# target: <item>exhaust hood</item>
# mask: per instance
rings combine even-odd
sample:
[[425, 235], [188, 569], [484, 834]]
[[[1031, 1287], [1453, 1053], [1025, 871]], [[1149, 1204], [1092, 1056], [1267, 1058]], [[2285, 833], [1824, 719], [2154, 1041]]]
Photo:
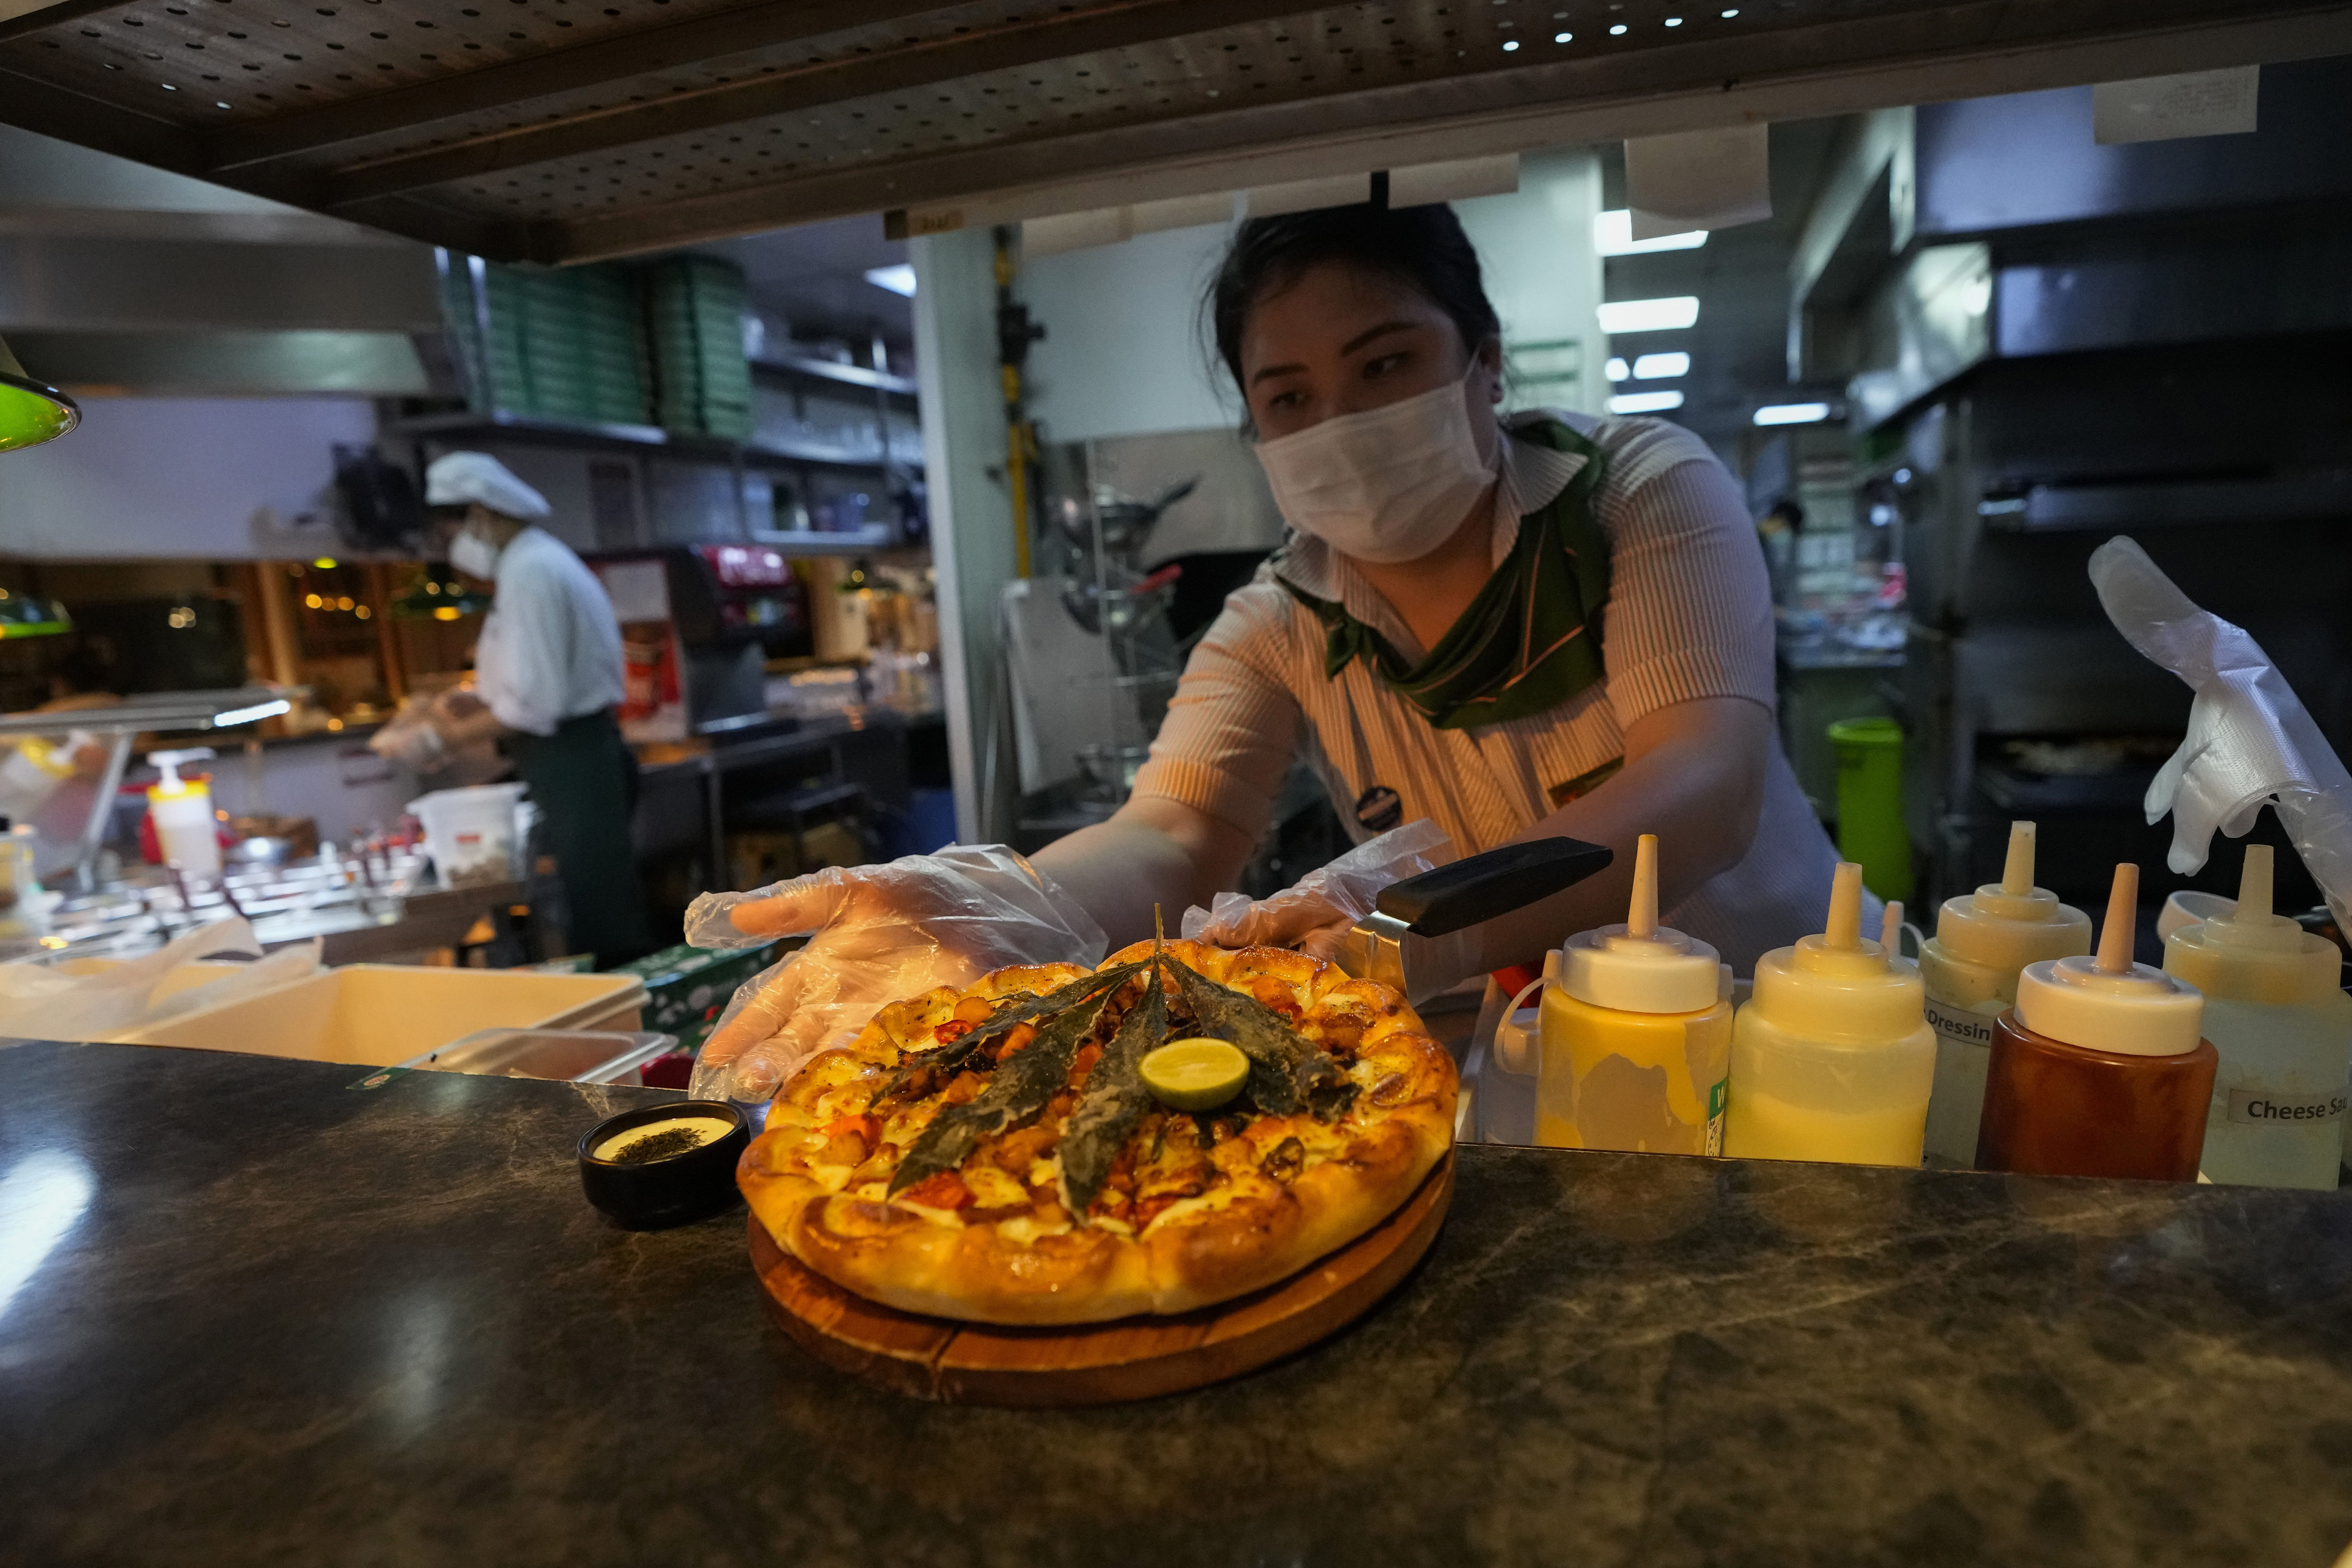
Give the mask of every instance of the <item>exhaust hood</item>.
[[0, 330], [32, 381], [94, 393], [155, 395], [421, 395], [455, 389], [438, 384], [440, 316], [428, 247], [13, 129], [0, 127]]

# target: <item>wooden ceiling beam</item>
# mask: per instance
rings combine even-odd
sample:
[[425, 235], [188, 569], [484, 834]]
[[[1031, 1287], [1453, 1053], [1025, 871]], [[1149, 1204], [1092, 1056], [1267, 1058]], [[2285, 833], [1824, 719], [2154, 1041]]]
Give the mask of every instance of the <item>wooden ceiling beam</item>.
[[280, 161], [317, 162], [320, 154], [349, 143], [424, 128], [467, 115], [522, 106], [555, 95], [618, 84], [716, 58], [812, 43], [845, 30], [935, 11], [932, 0], [770, 0], [767, 4], [615, 37], [426, 82], [341, 100], [210, 133], [205, 149], [210, 169], [220, 174]]
[[568, 158], [594, 155], [645, 142], [819, 108], [884, 93], [929, 88], [969, 77], [1084, 54], [1183, 37], [1265, 16], [1264, 0], [1098, 0], [1088, 11], [1045, 16], [949, 39], [928, 40], [883, 54], [809, 67], [782, 68], [742, 79], [540, 121], [518, 131], [493, 132], [448, 145], [354, 161], [326, 175], [321, 198], [332, 207]]

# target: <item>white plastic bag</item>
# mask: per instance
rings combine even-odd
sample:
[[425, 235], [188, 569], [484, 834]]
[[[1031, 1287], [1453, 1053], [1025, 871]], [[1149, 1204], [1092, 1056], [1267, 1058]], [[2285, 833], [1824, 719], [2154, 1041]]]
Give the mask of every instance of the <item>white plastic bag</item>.
[[2271, 659], [2245, 631], [2194, 605], [2131, 539], [2117, 536], [2093, 552], [2088, 572], [2112, 623], [2142, 654], [2180, 677], [2195, 692], [2186, 738], [2152, 783], [2144, 804], [2151, 826], [2170, 810], [2175, 830], [2168, 865], [2184, 876], [2203, 868], [2215, 827], [2235, 838], [2249, 832], [2263, 804], [2273, 805], [2293, 845], [2319, 886], [2341, 929], [2352, 930], [2352, 776]]
[[[1181, 921], [1181, 935], [1231, 948], [1262, 944], [1297, 948], [1319, 958], [1331, 959], [1347, 931], [1374, 910], [1379, 894], [1391, 884], [1459, 858], [1451, 838], [1430, 819], [1412, 821], [1363, 843], [1301, 879], [1296, 885], [1260, 901], [1232, 891], [1216, 894], [1210, 909], [1189, 907]], [[1471, 931], [1458, 931], [1444, 937], [1408, 939], [1429, 946], [1437, 972], [1467, 974], [1473, 970]]]
[[1104, 933], [1082, 906], [1016, 853], [1002, 846], [958, 846], [877, 866], [828, 869], [752, 891], [702, 894], [689, 908], [684, 926], [688, 942], [705, 948], [742, 948], [803, 931], [813, 932], [807, 944], [741, 986], [700, 1050], [692, 1080], [693, 1096], [763, 1101], [810, 1056], [852, 1038], [883, 1005], [942, 985], [964, 986], [991, 970], [1016, 963], [1099, 963], [1108, 943]]
[[197, 986], [158, 995], [160, 987], [177, 966], [221, 953], [257, 954], [261, 950], [247, 921], [233, 917], [218, 921], [177, 938], [161, 949], [99, 973], [75, 975], [44, 963], [23, 962], [0, 964], [0, 1036], [80, 1041], [105, 1040], [165, 1017], [304, 977], [320, 967], [317, 942], [292, 947]]

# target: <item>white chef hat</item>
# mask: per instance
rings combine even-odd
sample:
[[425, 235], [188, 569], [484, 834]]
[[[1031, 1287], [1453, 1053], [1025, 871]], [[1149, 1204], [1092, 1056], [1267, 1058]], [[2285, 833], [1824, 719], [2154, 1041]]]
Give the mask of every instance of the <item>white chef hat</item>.
[[520, 479], [495, 458], [484, 453], [462, 451], [446, 454], [430, 464], [426, 472], [426, 505], [436, 507], [478, 503], [504, 517], [532, 521], [549, 517], [551, 510], [542, 494]]

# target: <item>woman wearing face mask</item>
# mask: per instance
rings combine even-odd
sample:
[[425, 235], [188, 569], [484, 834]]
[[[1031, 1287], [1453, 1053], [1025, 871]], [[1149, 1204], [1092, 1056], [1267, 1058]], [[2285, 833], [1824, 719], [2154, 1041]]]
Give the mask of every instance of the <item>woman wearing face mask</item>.
[[635, 768], [612, 711], [624, 697], [624, 664], [617, 618], [601, 583], [573, 552], [535, 522], [551, 515], [546, 500], [487, 453], [459, 452], [440, 457], [427, 468], [426, 502], [437, 517], [458, 523], [448, 545], [449, 559], [462, 573], [495, 584], [494, 605], [485, 622], [476, 652], [478, 706], [467, 711], [446, 703], [433, 721], [432, 734], [446, 751], [495, 736], [541, 815], [567, 896], [570, 942], [606, 967], [641, 956], [656, 946], [629, 844]]
[[[1662, 421], [1538, 413], [1496, 420], [1503, 392], [1498, 321], [1482, 289], [1476, 257], [1450, 209], [1355, 206], [1251, 221], [1239, 231], [1208, 300], [1219, 353], [1239, 390], [1290, 539], [1225, 608], [1192, 655], [1129, 801], [1113, 817], [1041, 849], [1033, 865], [1119, 944], [1150, 933], [1155, 904], [1173, 913], [1231, 886], [1265, 828], [1291, 757], [1303, 751], [1360, 837], [1425, 816], [1466, 854], [1515, 840], [1567, 834], [1619, 850], [1610, 872], [1475, 929], [1466, 973], [1534, 961], [1570, 932], [1624, 919], [1637, 835], [1662, 836], [1662, 906], [1675, 927], [1713, 944], [1738, 971], [1819, 924], [1836, 858], [1773, 737], [1772, 613], [1765, 567], [1738, 487], [1701, 441]], [[807, 931], [897, 910], [918, 921], [940, 900], [919, 876], [894, 871], [816, 888], [793, 885], [728, 912], [738, 931]], [[769, 1016], [712, 1038], [706, 1087], [741, 1052], [735, 1087], [753, 1091], [808, 1047], [814, 1020], [794, 1016], [788, 969]], [[1328, 949], [1328, 906], [1275, 900], [1211, 935]], [[835, 963], [821, 928], [802, 985], [855, 969], [848, 951]]]

